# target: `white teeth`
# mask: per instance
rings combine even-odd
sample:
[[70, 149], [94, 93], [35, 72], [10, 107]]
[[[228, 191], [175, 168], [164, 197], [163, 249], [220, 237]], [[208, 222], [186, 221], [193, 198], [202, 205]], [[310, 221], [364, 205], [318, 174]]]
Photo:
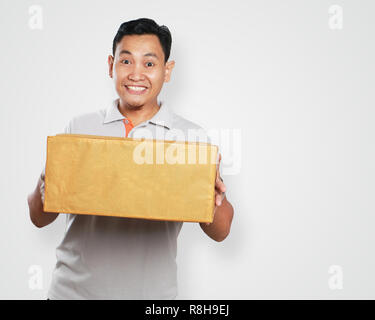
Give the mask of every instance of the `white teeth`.
[[137, 91], [141, 91], [147, 89], [145, 87], [141, 87], [127, 86], [129, 89]]

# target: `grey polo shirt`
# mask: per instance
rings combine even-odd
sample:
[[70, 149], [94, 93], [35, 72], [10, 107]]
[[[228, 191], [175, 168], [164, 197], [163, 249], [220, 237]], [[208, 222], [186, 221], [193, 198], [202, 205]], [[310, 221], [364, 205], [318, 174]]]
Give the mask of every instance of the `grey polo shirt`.
[[[66, 226], [62, 241], [56, 250], [57, 263], [53, 272], [51, 285], [48, 294], [48, 298], [53, 299], [174, 299], [177, 294], [177, 268], [176, 264], [177, 244], [177, 238], [182, 226], [182, 222], [156, 221], [124, 218], [66, 214]], [[197, 125], [172, 112], [162, 101], [161, 108], [152, 118], [132, 128], [127, 137], [140, 137], [171, 140], [182, 140], [207, 142], [207, 137], [204, 131]], [[126, 119], [118, 110], [118, 98], [108, 108], [92, 113], [82, 115], [72, 119], [65, 131], [66, 133], [126, 137], [125, 123]], [[201, 129], [199, 135], [189, 135], [189, 129]]]

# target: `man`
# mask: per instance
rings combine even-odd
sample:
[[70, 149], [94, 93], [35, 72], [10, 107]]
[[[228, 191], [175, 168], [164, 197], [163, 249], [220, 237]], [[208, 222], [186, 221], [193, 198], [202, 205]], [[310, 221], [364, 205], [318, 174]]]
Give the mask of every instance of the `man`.
[[[49, 299], [174, 299], [177, 294], [177, 269], [176, 265], [177, 237], [182, 226], [182, 222], [158, 221], [98, 216], [66, 214], [66, 229], [63, 240], [56, 250], [57, 261], [48, 295]], [[64, 132], [76, 134], [91, 134], [104, 136], [137, 137], [147, 130], [156, 139], [176, 129], [186, 133], [191, 129], [200, 129], [197, 125], [171, 112], [164, 103], [158, 104], [157, 99], [164, 82], [169, 82], [175, 61], [168, 61], [172, 42], [171, 35], [167, 27], [158, 25], [152, 20], [145, 18], [122, 23], [113, 41], [113, 55], [108, 56], [109, 76], [113, 79], [119, 97], [106, 109], [74, 118]], [[200, 223], [200, 227], [208, 236], [217, 241], [223, 241], [229, 233], [234, 210], [225, 196], [225, 186], [220, 177], [219, 162], [217, 168], [215, 210], [214, 219], [211, 224]], [[42, 199], [44, 195], [44, 174], [42, 173], [35, 191], [29, 195], [28, 200], [31, 221], [38, 227], [43, 227], [54, 221], [59, 213], [43, 213]]]

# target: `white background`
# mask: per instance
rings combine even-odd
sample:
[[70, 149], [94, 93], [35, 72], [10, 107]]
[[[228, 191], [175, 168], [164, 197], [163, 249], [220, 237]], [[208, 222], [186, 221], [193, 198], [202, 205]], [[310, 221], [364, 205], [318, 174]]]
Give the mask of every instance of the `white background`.
[[[0, 0], [1, 73], [0, 82], [1, 180], [0, 299], [45, 299], [56, 260], [55, 251], [63, 236], [65, 216], [61, 215], [54, 223], [42, 229], [35, 228], [29, 220], [27, 196], [35, 187], [45, 160], [46, 137], [61, 132], [72, 117], [106, 107], [115, 95], [112, 80], [108, 77], [107, 60], [116, 31], [122, 22], [146, 16], [170, 28], [173, 39], [171, 58], [176, 61], [171, 82], [165, 85], [161, 96], [175, 112], [209, 129], [241, 129], [241, 170], [237, 174], [224, 176], [228, 191], [227, 195], [235, 210], [231, 233], [223, 243], [217, 243], [208, 238], [196, 224], [185, 223], [179, 238], [178, 259], [179, 299], [306, 299], [375, 298], [374, 221], [375, 162], [374, 151], [374, 20], [375, 6], [372, 1], [238, 1], [40, 1]], [[42, 29], [31, 29], [29, 7], [38, 4], [44, 12]], [[329, 7], [338, 4], [343, 10], [342, 29], [331, 29]], [[331, 288], [329, 267], [337, 264], [342, 270], [342, 289]], [[43, 283], [40, 289], [30, 287], [34, 264], [41, 270]]]

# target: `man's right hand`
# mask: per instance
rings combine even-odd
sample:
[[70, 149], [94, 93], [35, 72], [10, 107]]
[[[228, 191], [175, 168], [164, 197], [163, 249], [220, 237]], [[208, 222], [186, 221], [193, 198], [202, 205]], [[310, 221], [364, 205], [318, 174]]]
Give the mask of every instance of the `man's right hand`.
[[38, 180], [37, 186], [33, 192], [27, 198], [28, 202], [30, 218], [33, 224], [39, 228], [41, 228], [53, 222], [57, 217], [59, 213], [44, 212], [43, 208], [45, 188], [45, 170], [43, 170]]

